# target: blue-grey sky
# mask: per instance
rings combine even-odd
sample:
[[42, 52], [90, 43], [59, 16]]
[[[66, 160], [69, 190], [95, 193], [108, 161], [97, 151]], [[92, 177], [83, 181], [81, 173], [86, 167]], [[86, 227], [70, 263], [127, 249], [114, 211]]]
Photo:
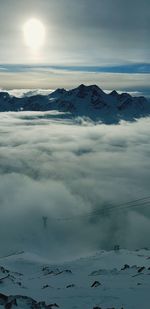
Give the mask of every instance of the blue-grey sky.
[[[0, 0], [0, 66], [0, 88], [49, 88], [64, 87], [69, 88], [78, 85], [78, 83], [83, 82], [87, 84], [96, 83], [103, 88], [110, 90], [114, 88], [119, 90], [138, 91], [147, 94], [149, 93], [150, 77], [150, 59], [149, 55], [150, 45], [149, 35], [150, 25], [150, 0], [49, 0]], [[46, 32], [45, 43], [36, 54], [25, 44], [23, 29], [25, 23], [32, 18], [36, 18], [43, 23]]]

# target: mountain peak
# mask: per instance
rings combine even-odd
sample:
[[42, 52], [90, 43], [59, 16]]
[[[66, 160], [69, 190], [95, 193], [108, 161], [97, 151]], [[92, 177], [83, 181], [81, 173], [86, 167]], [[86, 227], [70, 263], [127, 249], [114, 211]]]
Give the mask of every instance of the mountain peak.
[[71, 90], [71, 92], [76, 93], [76, 94], [79, 98], [83, 98], [87, 96], [88, 95], [95, 95], [97, 96], [105, 93], [96, 85], [86, 85], [82, 84], [80, 85], [76, 88]]
[[85, 89], [87, 86], [83, 84], [81, 84], [76, 88], [79, 89]]
[[118, 97], [119, 95], [117, 91], [115, 90], [113, 90], [109, 95], [114, 97]]
[[59, 97], [66, 93], [67, 91], [63, 88], [59, 88], [57, 89], [51, 93], [50, 93], [49, 97], [55, 97], [53, 98], [58, 97]]
[[97, 91], [101, 90], [102, 91], [99, 87], [100, 86], [95, 85], [97, 84], [87, 85], [82, 84], [80, 85], [75, 89], [84, 90], [82, 89], [87, 90], [97, 90]]

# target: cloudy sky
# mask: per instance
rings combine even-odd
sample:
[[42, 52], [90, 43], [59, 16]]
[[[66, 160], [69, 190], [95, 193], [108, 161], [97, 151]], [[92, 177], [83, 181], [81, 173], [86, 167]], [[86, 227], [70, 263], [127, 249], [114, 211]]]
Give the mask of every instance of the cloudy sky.
[[[150, 20], [150, 4], [149, 0], [60, 0], [28, 0], [24, 1], [16, 0], [0, 0], [0, 42], [1, 46], [0, 53], [0, 88], [51, 88], [64, 87], [68, 88], [76, 86], [80, 83], [85, 83], [87, 84], [96, 83], [104, 89], [111, 90], [115, 88], [119, 90], [136, 91], [149, 95], [150, 73], [150, 63], [149, 58], [150, 42], [149, 38]], [[43, 45], [34, 53], [31, 47], [27, 46], [24, 36], [24, 26], [32, 17], [42, 22], [45, 30], [45, 40]]]
[[[150, 145], [149, 141], [150, 123], [149, 118], [130, 123], [123, 122], [119, 125], [95, 125], [91, 122], [85, 120], [77, 126], [78, 120], [63, 120], [54, 118], [50, 112], [45, 113], [37, 112], [24, 112], [22, 113], [0, 113], [0, 120], [0, 200], [1, 204], [0, 233], [1, 255], [17, 250], [38, 251], [46, 252], [53, 258], [67, 258], [84, 255], [99, 248], [112, 249], [114, 245], [119, 243], [122, 248], [136, 249], [150, 246], [150, 202], [149, 186], [150, 172], [149, 165]], [[43, 229], [42, 216], [48, 216], [47, 231]], [[149, 197], [138, 204], [137, 200], [145, 197]], [[117, 206], [121, 204], [125, 203], [124, 207]], [[133, 200], [137, 202], [125, 204]]]

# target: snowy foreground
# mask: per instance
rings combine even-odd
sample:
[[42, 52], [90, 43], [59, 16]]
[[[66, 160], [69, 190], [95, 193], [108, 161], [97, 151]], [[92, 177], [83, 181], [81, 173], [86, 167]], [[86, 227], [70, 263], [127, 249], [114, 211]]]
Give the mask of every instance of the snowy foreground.
[[[120, 250], [119, 252], [109, 251], [100, 251], [92, 256], [78, 259], [74, 261], [55, 264], [43, 259], [38, 256], [22, 252], [5, 257], [0, 257], [0, 308], [13, 309], [17, 308], [22, 309], [33, 308], [56, 308], [69, 309], [73, 308], [92, 309], [104, 308], [127, 309], [150, 309], [150, 250], [144, 249], [135, 251]], [[3, 295], [12, 296], [7, 298]]]

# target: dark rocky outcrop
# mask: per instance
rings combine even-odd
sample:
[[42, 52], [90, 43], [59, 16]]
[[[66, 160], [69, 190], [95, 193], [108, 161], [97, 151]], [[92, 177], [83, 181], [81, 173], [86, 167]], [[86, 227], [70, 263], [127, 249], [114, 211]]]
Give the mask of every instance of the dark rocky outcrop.
[[146, 268], [143, 266], [138, 269], [138, 273], [144, 272], [142, 271]]
[[47, 305], [44, 301], [42, 302], [38, 302], [31, 298], [26, 296], [19, 295], [11, 296], [7, 296], [3, 294], [0, 293], [0, 305], [3, 305], [5, 309], [10, 309], [15, 307], [22, 308], [25, 306], [25, 308], [34, 309], [48, 309], [59, 308], [59, 305], [55, 303], [54, 303]]
[[75, 286], [75, 284], [69, 284], [71, 285], [67, 285], [66, 288], [74, 288]]
[[101, 285], [102, 284], [98, 281], [94, 281], [94, 283], [90, 286], [93, 288], [95, 288]]
[[125, 264], [121, 269], [121, 270], [125, 270], [130, 268], [131, 267], [127, 264]]

